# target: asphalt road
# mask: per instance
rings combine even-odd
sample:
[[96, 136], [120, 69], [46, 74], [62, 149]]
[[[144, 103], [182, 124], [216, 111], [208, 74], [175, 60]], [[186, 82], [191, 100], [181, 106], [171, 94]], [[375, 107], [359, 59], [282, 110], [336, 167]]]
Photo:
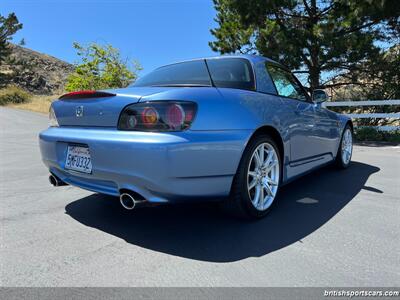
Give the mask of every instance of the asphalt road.
[[1, 231], [0, 270], [2, 286], [398, 286], [400, 279], [400, 148], [392, 146], [355, 146], [352, 166], [346, 171], [337, 171], [332, 168], [324, 168], [290, 184], [282, 190], [280, 200], [267, 218], [256, 222], [243, 222], [223, 215], [212, 205], [168, 206], [141, 209], [133, 212], [124, 211], [115, 198], [91, 193], [70, 186], [55, 188], [50, 186], [47, 179], [48, 173], [40, 159], [37, 137], [39, 131], [47, 127], [47, 116], [29, 112], [0, 108], [1, 137], [0, 142], [1, 199], [0, 204]]

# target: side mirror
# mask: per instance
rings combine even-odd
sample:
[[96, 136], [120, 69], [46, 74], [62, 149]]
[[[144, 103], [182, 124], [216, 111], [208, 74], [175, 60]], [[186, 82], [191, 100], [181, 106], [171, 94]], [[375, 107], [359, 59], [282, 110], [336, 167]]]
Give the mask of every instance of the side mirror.
[[324, 90], [320, 89], [317, 89], [313, 91], [312, 97], [312, 101], [317, 104], [319, 104], [328, 100], [328, 96], [326, 92]]

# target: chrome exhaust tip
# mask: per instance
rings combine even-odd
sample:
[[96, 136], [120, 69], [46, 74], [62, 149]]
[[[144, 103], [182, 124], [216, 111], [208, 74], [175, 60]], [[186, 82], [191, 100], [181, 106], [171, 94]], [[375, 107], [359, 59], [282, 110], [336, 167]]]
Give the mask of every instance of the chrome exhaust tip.
[[132, 191], [125, 191], [120, 193], [120, 202], [123, 207], [128, 210], [132, 210], [138, 205], [147, 202], [147, 200], [145, 199], [139, 194]]
[[49, 180], [50, 184], [54, 186], [55, 187], [64, 186], [68, 184], [64, 182], [54, 175], [52, 174], [50, 175], [49, 176]]
[[120, 202], [123, 207], [128, 210], [133, 210], [135, 207], [137, 202], [133, 196], [127, 193], [122, 193], [120, 196]]

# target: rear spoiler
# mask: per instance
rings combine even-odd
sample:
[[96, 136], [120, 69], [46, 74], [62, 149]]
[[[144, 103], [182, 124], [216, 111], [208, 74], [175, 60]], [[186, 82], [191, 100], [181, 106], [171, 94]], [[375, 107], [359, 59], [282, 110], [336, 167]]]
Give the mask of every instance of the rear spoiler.
[[94, 98], [110, 97], [115, 96], [116, 96], [116, 94], [107, 92], [90, 90], [86, 90], [82, 91], [77, 91], [68, 93], [63, 95], [59, 98], [60, 100], [75, 99]]

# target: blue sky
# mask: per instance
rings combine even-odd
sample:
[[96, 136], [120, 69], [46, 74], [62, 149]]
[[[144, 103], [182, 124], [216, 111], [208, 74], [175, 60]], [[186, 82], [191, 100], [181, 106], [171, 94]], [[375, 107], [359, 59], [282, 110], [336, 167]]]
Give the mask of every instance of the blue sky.
[[24, 37], [27, 47], [51, 55], [70, 62], [74, 62], [78, 59], [72, 46], [73, 41], [84, 43], [92, 42], [109, 43], [119, 49], [123, 55], [139, 61], [144, 68], [142, 75], [158, 66], [179, 60], [204, 56], [215, 55], [207, 44], [213, 38], [209, 30], [217, 26], [213, 19], [216, 13], [213, 6], [212, 0], [184, 0], [178, 1], [154, 0], [150, 1], [140, 0], [57, 0], [1, 0], [0, 14], [7, 15], [11, 12], [15, 12], [20, 21], [25, 26], [13, 37], [16, 44]]

